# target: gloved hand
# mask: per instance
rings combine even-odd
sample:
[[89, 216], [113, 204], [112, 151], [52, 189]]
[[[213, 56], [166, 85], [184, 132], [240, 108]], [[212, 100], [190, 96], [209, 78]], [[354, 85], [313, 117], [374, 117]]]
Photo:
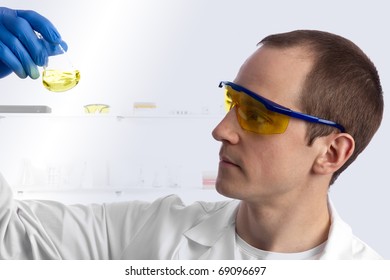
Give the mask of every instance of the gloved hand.
[[[47, 64], [48, 56], [54, 55], [60, 53], [59, 43], [65, 51], [67, 46], [54, 26], [50, 21], [36, 12], [24, 10], [14, 10], [0, 6], [0, 79], [14, 72], [21, 78], [25, 78], [28, 76], [34, 79], [39, 78], [39, 72], [37, 66], [42, 66]], [[41, 33], [40, 39], [35, 32]]]

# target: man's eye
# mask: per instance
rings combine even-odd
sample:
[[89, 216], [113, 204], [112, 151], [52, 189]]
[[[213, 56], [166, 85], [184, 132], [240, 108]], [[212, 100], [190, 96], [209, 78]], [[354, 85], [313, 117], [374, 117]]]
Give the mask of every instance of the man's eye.
[[272, 122], [271, 118], [263, 111], [255, 108], [251, 108], [246, 110], [246, 117], [247, 121], [248, 121], [254, 122], [262, 124], [264, 123], [268, 123]]

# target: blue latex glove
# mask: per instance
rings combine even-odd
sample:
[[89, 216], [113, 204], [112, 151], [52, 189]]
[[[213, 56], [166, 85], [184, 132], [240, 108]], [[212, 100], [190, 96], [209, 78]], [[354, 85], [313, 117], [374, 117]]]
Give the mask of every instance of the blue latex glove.
[[[36, 80], [40, 76], [37, 66], [42, 66], [47, 64], [48, 56], [54, 55], [60, 53], [59, 43], [65, 51], [67, 46], [54, 26], [49, 20], [34, 11], [20, 10], [14, 10], [0, 6], [0, 79], [14, 72], [21, 78], [25, 78], [28, 76]], [[39, 39], [35, 31], [41, 34]]]

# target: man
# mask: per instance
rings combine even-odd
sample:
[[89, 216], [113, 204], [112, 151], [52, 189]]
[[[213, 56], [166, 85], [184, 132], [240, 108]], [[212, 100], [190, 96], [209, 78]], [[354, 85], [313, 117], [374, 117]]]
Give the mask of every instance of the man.
[[[328, 33], [313, 31], [297, 31], [289, 33], [269, 36], [262, 41], [260, 47], [242, 66], [235, 80], [236, 89], [227, 87], [236, 101], [234, 113], [229, 113], [213, 132], [214, 137], [222, 142], [221, 157], [217, 182], [217, 190], [224, 195], [241, 200], [236, 219], [236, 230], [239, 236], [254, 247], [273, 252], [301, 252], [324, 244], [323, 253], [327, 251], [332, 242], [340, 242], [340, 248], [346, 244], [331, 238], [336, 226], [335, 213], [330, 213], [327, 197], [328, 187], [365, 147], [379, 126], [383, 111], [382, 91], [375, 68], [366, 56], [352, 43], [340, 37]], [[301, 120], [302, 116], [291, 118], [285, 131], [272, 133], [272, 126], [277, 126], [276, 121], [259, 109], [255, 109], [256, 102], [245, 97], [248, 88], [253, 95], [259, 95], [294, 110], [325, 118], [334, 121], [323, 124]], [[354, 250], [364, 250], [358, 243], [349, 248], [352, 257], [356, 257]], [[256, 121], [246, 119], [257, 117]]]
[[218, 175], [216, 185], [217, 191], [234, 200], [215, 203], [198, 202], [185, 207], [177, 196], [168, 196], [152, 203], [132, 202], [85, 206], [66, 206], [55, 202], [15, 201], [4, 179], [0, 181], [0, 258], [7, 259], [248, 259], [380, 259], [379, 255], [363, 242], [353, 235], [351, 229], [340, 218], [328, 198], [328, 188], [366, 146], [379, 126], [383, 111], [382, 91], [375, 67], [361, 50], [348, 40], [332, 34], [318, 31], [295, 31], [288, 33], [273, 35], [263, 39], [255, 53], [243, 64], [234, 82], [221, 82], [220, 87], [225, 87], [227, 115], [213, 131], [213, 137], [222, 143]]

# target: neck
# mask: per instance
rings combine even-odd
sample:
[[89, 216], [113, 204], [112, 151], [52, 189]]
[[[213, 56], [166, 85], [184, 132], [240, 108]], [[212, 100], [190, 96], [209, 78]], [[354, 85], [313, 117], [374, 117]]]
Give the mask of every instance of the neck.
[[315, 198], [295, 199], [290, 199], [286, 201], [269, 201], [257, 203], [242, 201], [237, 212], [236, 223], [236, 230], [241, 238], [254, 247], [267, 251], [286, 253], [300, 252], [308, 250], [319, 245], [327, 240], [330, 224], [330, 216], [327, 201], [327, 195]]

